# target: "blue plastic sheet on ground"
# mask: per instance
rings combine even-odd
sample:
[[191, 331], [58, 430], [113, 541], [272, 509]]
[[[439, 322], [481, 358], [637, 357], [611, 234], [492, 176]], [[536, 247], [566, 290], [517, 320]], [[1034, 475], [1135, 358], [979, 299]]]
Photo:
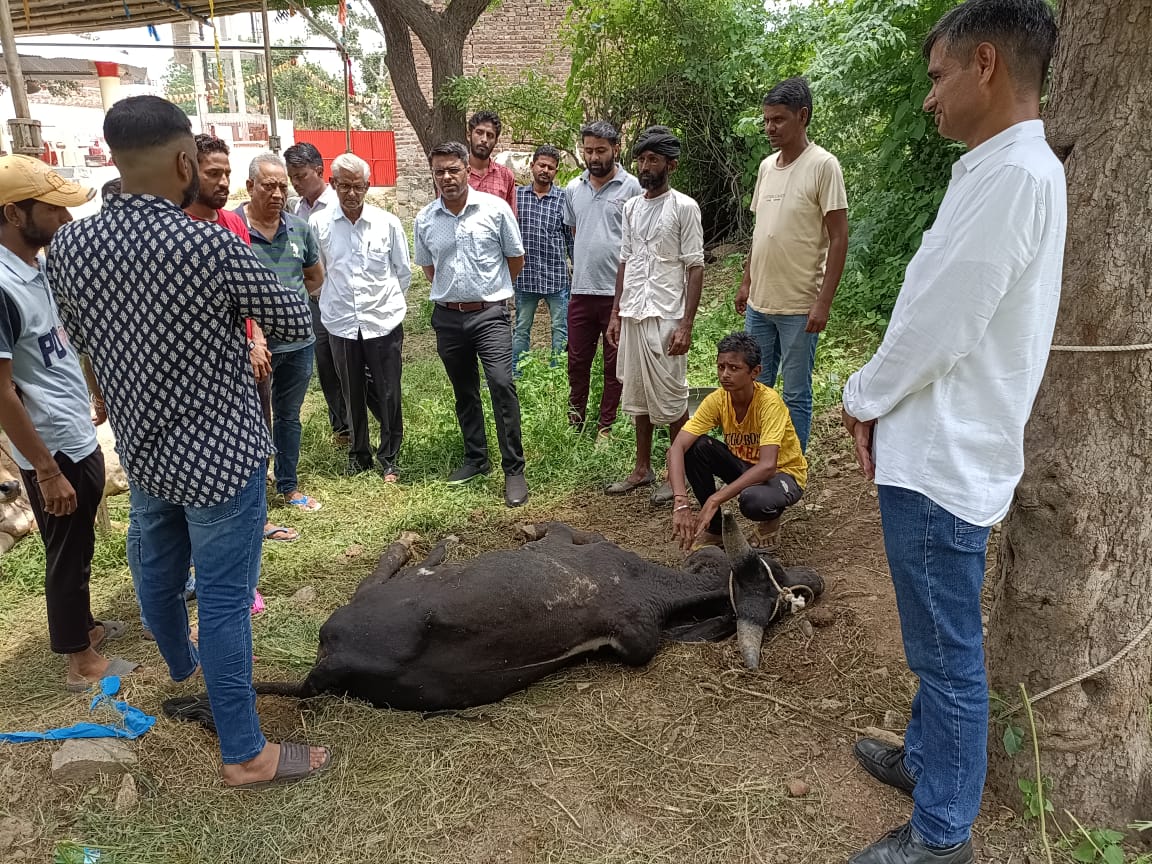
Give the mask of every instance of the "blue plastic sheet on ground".
[[118, 676], [107, 676], [100, 681], [101, 693], [93, 699], [89, 709], [92, 713], [101, 705], [111, 708], [120, 715], [120, 722], [105, 724], [87, 722], [43, 732], [24, 732], [0, 733], [0, 743], [23, 743], [69, 739], [110, 737], [128, 739], [138, 738], [154, 726], [156, 718], [113, 698], [119, 691], [121, 683]]

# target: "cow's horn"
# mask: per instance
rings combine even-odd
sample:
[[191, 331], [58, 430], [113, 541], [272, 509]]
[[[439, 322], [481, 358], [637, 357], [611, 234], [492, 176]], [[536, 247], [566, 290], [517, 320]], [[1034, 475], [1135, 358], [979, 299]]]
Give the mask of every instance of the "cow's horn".
[[759, 665], [764, 631], [765, 627], [740, 617], [737, 621], [737, 640], [746, 668], [753, 670], [758, 669]]
[[735, 517], [729, 512], [725, 511], [722, 518], [723, 542], [725, 552], [733, 566], [738, 565], [754, 554], [741, 529]]

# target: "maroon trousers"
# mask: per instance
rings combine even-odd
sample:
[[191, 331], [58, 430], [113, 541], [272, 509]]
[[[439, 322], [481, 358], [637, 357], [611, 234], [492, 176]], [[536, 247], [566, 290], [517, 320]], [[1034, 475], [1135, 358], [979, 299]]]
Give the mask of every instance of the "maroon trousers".
[[604, 379], [597, 426], [601, 430], [610, 428], [616, 419], [622, 388], [616, 372], [617, 348], [609, 345], [604, 337], [610, 320], [614, 300], [614, 296], [583, 295], [572, 294], [569, 301], [568, 314], [568, 370], [570, 389], [569, 421], [575, 426], [582, 427], [585, 423], [590, 386], [591, 370], [599, 342], [603, 341], [604, 357], [603, 369]]

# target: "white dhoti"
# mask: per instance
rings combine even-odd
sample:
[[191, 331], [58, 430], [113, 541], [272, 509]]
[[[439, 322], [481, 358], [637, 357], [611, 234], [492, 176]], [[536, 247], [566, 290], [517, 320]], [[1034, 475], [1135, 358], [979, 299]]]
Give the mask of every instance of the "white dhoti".
[[652, 317], [640, 319], [621, 318], [621, 327], [617, 360], [617, 376], [623, 385], [621, 409], [630, 416], [647, 415], [653, 424], [664, 425], [681, 419], [686, 412], [688, 401], [687, 368], [687, 355], [669, 356], [666, 348], [679, 321]]

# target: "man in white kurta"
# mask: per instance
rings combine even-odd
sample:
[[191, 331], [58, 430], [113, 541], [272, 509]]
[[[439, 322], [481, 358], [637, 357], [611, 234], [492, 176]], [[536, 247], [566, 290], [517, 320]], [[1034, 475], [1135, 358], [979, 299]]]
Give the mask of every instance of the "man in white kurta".
[[[636, 421], [637, 437], [636, 466], [627, 478], [607, 486], [607, 494], [622, 494], [656, 482], [651, 463], [651, 445], [654, 425], [668, 425], [673, 441], [687, 418], [687, 356], [703, 281], [703, 243], [700, 208], [693, 199], [669, 187], [669, 175], [675, 170], [681, 144], [666, 127], [656, 126], [644, 131], [634, 148], [639, 182], [646, 192], [625, 202], [622, 215], [622, 241], [615, 302], [608, 330], [609, 341], [619, 345], [617, 373], [623, 385], [621, 408]], [[671, 499], [671, 488], [666, 482], [652, 497], [653, 504], [667, 504]]]

